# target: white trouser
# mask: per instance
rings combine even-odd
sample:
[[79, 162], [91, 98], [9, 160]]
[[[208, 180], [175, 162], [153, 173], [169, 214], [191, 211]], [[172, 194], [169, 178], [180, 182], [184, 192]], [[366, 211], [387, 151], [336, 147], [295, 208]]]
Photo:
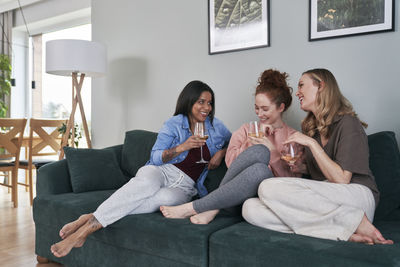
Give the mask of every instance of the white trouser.
[[272, 178], [264, 181], [260, 184], [258, 192], [259, 198], [252, 198], [247, 200], [243, 206], [243, 217], [250, 223], [257, 226], [277, 231], [288, 233], [293, 233], [315, 237], [336, 240], [348, 240], [358, 227], [365, 213], [368, 219], [372, 222], [375, 209], [375, 203], [373, 195], [370, 189], [360, 184], [342, 184], [332, 183], [325, 181], [317, 181], [299, 178]]
[[179, 205], [190, 201], [193, 196], [197, 194], [194, 181], [190, 177], [173, 165], [169, 164], [159, 166], [149, 165], [141, 167], [138, 171], [135, 177], [131, 178], [130, 181], [115, 192], [106, 200], [101, 204], [93, 214], [103, 227], [113, 223], [118, 220], [127, 215], [133, 214], [150, 213], [157, 211], [161, 205]]

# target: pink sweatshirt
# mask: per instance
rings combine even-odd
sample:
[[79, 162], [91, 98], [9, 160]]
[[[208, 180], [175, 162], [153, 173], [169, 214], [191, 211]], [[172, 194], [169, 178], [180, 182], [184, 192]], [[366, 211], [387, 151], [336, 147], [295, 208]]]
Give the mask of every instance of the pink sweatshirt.
[[[282, 128], [275, 129], [273, 133], [267, 136], [276, 149], [271, 152], [269, 167], [272, 171], [275, 177], [301, 177], [301, 174], [297, 173], [292, 173], [287, 163], [280, 158], [280, 152], [282, 149], [282, 144], [288, 137], [288, 136], [297, 131], [292, 128], [284, 124]], [[233, 133], [226, 153], [225, 160], [226, 164], [228, 168], [238, 155], [250, 146], [252, 145], [248, 140], [249, 123], [245, 123], [238, 130]]]

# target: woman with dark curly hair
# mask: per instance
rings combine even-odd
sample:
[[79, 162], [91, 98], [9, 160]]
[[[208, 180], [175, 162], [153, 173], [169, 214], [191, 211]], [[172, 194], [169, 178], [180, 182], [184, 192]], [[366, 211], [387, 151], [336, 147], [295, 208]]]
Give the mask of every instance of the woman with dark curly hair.
[[220, 209], [233, 208], [234, 212], [246, 199], [256, 196], [259, 184], [265, 179], [276, 176], [294, 177], [299, 177], [300, 173], [293, 173], [288, 165], [280, 159], [280, 152], [284, 141], [292, 134], [296, 131], [285, 124], [282, 119], [282, 115], [289, 107], [292, 101], [292, 89], [287, 82], [288, 74], [270, 69], [263, 72], [258, 81], [255, 94], [255, 113], [258, 115], [261, 131], [265, 134], [261, 137], [249, 137], [249, 124], [244, 124], [235, 132], [234, 132], [230, 141], [225, 160], [228, 167], [228, 170], [218, 189], [215, 190], [205, 197], [179, 206], [161, 206], [160, 209], [164, 216], [170, 218], [183, 218], [190, 217], [191, 222], [195, 224], [206, 224], [213, 220], [218, 213]]

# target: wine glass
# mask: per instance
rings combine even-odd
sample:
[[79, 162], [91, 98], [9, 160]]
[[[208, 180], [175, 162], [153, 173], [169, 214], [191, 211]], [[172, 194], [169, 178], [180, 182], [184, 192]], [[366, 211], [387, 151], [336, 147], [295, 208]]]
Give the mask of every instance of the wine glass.
[[[194, 131], [194, 135], [200, 139], [205, 140], [209, 139], [208, 138], [208, 134], [207, 136], [205, 133], [204, 123], [200, 122], [196, 122]], [[203, 159], [203, 155], [202, 146], [200, 148], [201, 155], [201, 159], [195, 163], [208, 163], [208, 161], [206, 161]]]
[[249, 129], [248, 136], [253, 137], [260, 138], [264, 135], [263, 134], [260, 130], [260, 126], [258, 122], [259, 121], [251, 121], [249, 124]]
[[300, 157], [303, 151], [303, 147], [300, 145], [296, 143], [286, 143], [288, 144], [284, 144], [282, 149], [281, 152], [281, 159], [285, 160], [289, 165], [293, 165]]

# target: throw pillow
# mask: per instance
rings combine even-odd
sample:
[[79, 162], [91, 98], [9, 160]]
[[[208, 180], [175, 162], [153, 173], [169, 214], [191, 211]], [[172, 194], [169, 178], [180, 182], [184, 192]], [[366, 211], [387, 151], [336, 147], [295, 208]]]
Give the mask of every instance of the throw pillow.
[[370, 168], [375, 177], [376, 182], [380, 193], [380, 200], [375, 213], [375, 220], [382, 220], [382, 219], [400, 206], [400, 153], [394, 132], [385, 131], [369, 135], [368, 139], [370, 156], [369, 160], [370, 164]]
[[112, 150], [104, 149], [80, 149], [68, 147], [64, 147], [68, 168], [70, 173], [72, 189], [74, 193], [78, 193], [90, 191], [105, 190], [118, 189], [128, 180], [123, 174], [118, 163], [116, 155]]
[[139, 168], [146, 164], [150, 157], [151, 150], [157, 138], [157, 133], [143, 130], [134, 130], [126, 132], [124, 144], [122, 150], [121, 167], [124, 172], [131, 177], [135, 176], [136, 173]]

